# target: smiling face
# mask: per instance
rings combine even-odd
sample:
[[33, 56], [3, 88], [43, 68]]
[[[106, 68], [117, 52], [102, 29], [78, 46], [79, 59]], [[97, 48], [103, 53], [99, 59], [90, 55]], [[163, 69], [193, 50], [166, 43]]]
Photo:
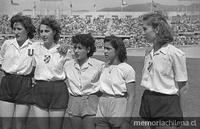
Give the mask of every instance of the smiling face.
[[15, 35], [16, 39], [18, 43], [24, 43], [28, 38], [28, 31], [24, 28], [23, 24], [19, 22], [15, 22], [13, 25], [13, 31]]
[[145, 22], [144, 20], [143, 24], [143, 28], [146, 38], [149, 42], [154, 42], [156, 38], [155, 28], [154, 30], [152, 27], [153, 26], [148, 25], [146, 20]]
[[110, 43], [111, 42], [105, 42], [104, 45], [104, 54], [107, 60], [111, 62], [115, 60], [117, 56], [117, 54], [115, 50]]
[[88, 58], [87, 54], [88, 54], [90, 50], [91, 49], [87, 48], [79, 43], [80, 44], [74, 44], [74, 52], [75, 56], [78, 61], [81, 60], [86, 60]]
[[42, 24], [41, 23], [39, 31], [40, 35], [40, 36], [42, 39], [45, 45], [46, 44], [52, 44], [54, 41], [54, 37], [55, 33], [54, 32], [49, 26]]

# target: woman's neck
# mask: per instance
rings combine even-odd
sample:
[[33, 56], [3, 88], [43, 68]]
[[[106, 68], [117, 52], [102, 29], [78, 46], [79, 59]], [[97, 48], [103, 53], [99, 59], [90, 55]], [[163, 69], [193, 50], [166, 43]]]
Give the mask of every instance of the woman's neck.
[[117, 65], [121, 63], [118, 58], [114, 58], [116, 59], [110, 61], [109, 64], [110, 65]]
[[20, 47], [25, 43], [27, 39], [23, 41], [17, 41], [17, 42]]
[[161, 48], [163, 44], [159, 43], [160, 42], [155, 42], [153, 46], [154, 49], [154, 53], [155, 52]]
[[80, 67], [81, 69], [83, 65], [83, 64], [88, 61], [89, 58], [83, 58], [85, 59], [81, 59], [77, 60]]
[[56, 47], [56, 43], [52, 42], [53, 43], [47, 43], [43, 45], [48, 49], [50, 49], [54, 47], [55, 45]]

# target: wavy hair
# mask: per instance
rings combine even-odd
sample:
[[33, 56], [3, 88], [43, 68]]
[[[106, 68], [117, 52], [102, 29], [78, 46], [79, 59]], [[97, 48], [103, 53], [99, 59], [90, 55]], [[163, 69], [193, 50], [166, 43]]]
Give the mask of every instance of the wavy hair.
[[93, 53], [96, 52], [95, 40], [93, 36], [89, 33], [87, 34], [77, 34], [73, 36], [72, 37], [72, 43], [75, 44], [80, 44], [86, 47], [86, 48], [90, 48], [90, 52], [88, 54], [87, 52], [87, 57], [89, 57], [93, 56]]
[[33, 39], [36, 33], [36, 29], [32, 22], [31, 18], [27, 16], [19, 15], [21, 14], [17, 14], [13, 16], [12, 17], [10, 20], [11, 27], [13, 30], [14, 23], [18, 22], [22, 24], [26, 31], [28, 31], [28, 38], [32, 39], [32, 37]]
[[121, 38], [114, 35], [109, 35], [111, 36], [106, 36], [104, 39], [104, 43], [107, 42], [109, 42], [113, 48], [114, 48], [118, 55], [119, 60], [121, 63], [127, 61], [127, 53], [125, 45], [122, 39]]
[[38, 27], [38, 33], [40, 37], [40, 27], [42, 24], [47, 26], [51, 28], [55, 33], [54, 38], [53, 38], [55, 43], [57, 43], [59, 41], [61, 32], [61, 28], [60, 25], [55, 18], [49, 17], [44, 17], [41, 21]]
[[165, 15], [164, 13], [160, 11], [156, 11], [152, 13], [150, 13], [143, 15], [143, 21], [146, 21], [147, 23], [147, 25], [152, 26], [152, 28], [157, 30], [156, 37], [158, 42], [161, 43], [165, 44], [166, 43], [171, 42], [173, 41], [173, 37], [171, 29], [166, 19], [167, 19], [166, 13]]

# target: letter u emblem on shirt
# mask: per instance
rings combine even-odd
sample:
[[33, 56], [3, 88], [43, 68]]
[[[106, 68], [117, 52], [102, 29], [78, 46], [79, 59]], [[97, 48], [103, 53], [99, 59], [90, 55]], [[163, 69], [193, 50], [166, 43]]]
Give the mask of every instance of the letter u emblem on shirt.
[[28, 49], [28, 54], [29, 56], [33, 56], [34, 52], [34, 49]]

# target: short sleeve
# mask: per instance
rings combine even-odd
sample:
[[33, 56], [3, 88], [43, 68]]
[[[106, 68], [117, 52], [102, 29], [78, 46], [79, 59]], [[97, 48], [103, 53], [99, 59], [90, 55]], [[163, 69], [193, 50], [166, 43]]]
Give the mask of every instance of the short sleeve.
[[179, 82], [182, 81], [187, 81], [188, 79], [186, 64], [186, 60], [185, 53], [180, 50], [176, 50], [178, 51], [174, 51], [172, 59], [173, 63], [172, 61], [172, 65], [174, 72], [175, 80]]
[[136, 72], [135, 71], [131, 66], [127, 64], [124, 68], [124, 79], [126, 83], [135, 82], [136, 81], [135, 76]]
[[64, 71], [67, 76], [67, 72], [73, 64], [74, 60], [75, 59], [70, 59], [72, 60], [66, 60], [63, 66], [64, 67]]
[[6, 41], [2, 44], [0, 52], [0, 64], [2, 64], [4, 59], [4, 56], [6, 51], [7, 45], [7, 41]]

